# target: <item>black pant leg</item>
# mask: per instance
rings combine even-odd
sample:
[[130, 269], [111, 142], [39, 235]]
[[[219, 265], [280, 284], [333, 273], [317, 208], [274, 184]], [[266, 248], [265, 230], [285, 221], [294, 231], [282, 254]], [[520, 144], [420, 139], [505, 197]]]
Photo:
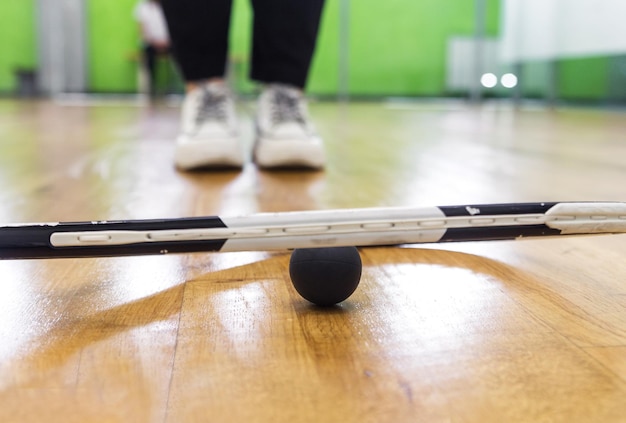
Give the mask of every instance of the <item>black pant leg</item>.
[[172, 54], [179, 66], [186, 81], [195, 81], [225, 76], [228, 51], [228, 38], [231, 16], [232, 0], [162, 0], [161, 3], [167, 23], [172, 45]]
[[149, 94], [153, 96], [156, 94], [156, 75], [157, 55], [157, 51], [152, 45], [148, 44], [144, 44], [142, 53], [144, 65], [147, 72], [148, 78], [148, 84]]
[[252, 0], [254, 12], [253, 44], [252, 57], [251, 78], [260, 82], [269, 83], [276, 82], [290, 84], [301, 88], [305, 87], [316, 43], [324, 0]]

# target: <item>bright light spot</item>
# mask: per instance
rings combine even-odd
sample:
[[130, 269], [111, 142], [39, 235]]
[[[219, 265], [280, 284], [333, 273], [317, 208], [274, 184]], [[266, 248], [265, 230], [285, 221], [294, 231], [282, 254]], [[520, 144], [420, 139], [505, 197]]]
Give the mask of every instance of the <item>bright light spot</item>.
[[115, 289], [110, 289], [105, 297], [101, 297], [101, 306], [108, 308], [121, 303], [127, 303], [145, 298], [184, 282], [187, 274], [185, 267], [180, 260], [180, 256], [171, 255], [161, 256], [153, 256], [136, 257], [131, 260], [123, 258], [111, 260], [103, 260], [98, 266], [97, 272], [101, 275], [114, 275], [112, 280], [115, 284]]
[[[41, 268], [40, 273], [46, 274], [45, 267], [36, 265], [28, 261], [18, 260], [14, 261], [1, 261], [0, 266], [0, 273], [2, 277], [2, 283], [0, 283], [0, 310], [2, 310], [2, 317], [0, 321], [0, 332], [4, 341], [0, 345], [0, 359], [4, 362], [9, 362], [9, 358], [17, 354], [24, 345], [31, 339], [46, 332], [49, 328], [39, 322], [46, 321], [40, 307], [36, 306], [40, 302], [45, 302], [44, 298], [45, 293], [39, 291], [36, 287], [36, 269]], [[0, 381], [0, 389], [5, 389], [9, 384], [10, 377]]]
[[206, 305], [218, 321], [213, 323], [218, 325], [223, 334], [230, 338], [230, 353], [244, 360], [249, 360], [251, 353], [259, 351], [259, 347], [268, 334], [267, 330], [271, 327], [270, 303], [267, 293], [268, 289], [263, 285], [274, 281], [263, 281], [259, 282], [248, 282], [234, 286], [229, 289], [222, 288], [221, 292], [217, 292], [206, 300]]
[[504, 74], [501, 78], [501, 84], [506, 88], [512, 88], [516, 86], [518, 82], [518, 80], [517, 76], [511, 73], [506, 73], [508, 74]]
[[498, 79], [496, 75], [492, 73], [486, 73], [482, 75], [481, 80], [480, 80], [482, 85], [487, 88], [491, 88], [495, 87], [498, 81]]

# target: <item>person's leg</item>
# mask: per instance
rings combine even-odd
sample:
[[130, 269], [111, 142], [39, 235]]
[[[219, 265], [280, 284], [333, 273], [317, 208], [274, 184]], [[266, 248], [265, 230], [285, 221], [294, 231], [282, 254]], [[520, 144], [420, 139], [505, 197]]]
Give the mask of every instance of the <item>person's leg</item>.
[[156, 96], [156, 89], [157, 85], [156, 76], [156, 64], [157, 60], [156, 58], [157, 54], [156, 50], [153, 46], [149, 44], [145, 44], [143, 48], [143, 58], [148, 78], [148, 86], [149, 96], [152, 97]]
[[224, 78], [226, 69], [228, 50], [228, 38], [232, 5], [232, 0], [162, 0], [162, 6], [171, 38], [173, 55], [181, 70], [183, 77], [187, 82], [204, 81], [215, 78]]
[[258, 166], [265, 168], [295, 167], [322, 168], [325, 164], [325, 152], [322, 140], [317, 134], [308, 116], [308, 109], [303, 92], [306, 84], [315, 47], [324, 0], [252, 0], [254, 9], [253, 52], [251, 71], [251, 78], [266, 85], [259, 98], [256, 120], [256, 136], [253, 157]]
[[174, 160], [177, 167], [184, 170], [199, 168], [241, 167], [243, 163], [243, 156], [238, 133], [233, 97], [224, 81], [228, 51], [228, 39], [231, 9], [231, 0], [162, 0], [163, 9], [170, 34], [173, 57], [179, 66], [186, 84], [186, 95], [182, 105], [181, 122], [181, 133], [177, 140]]
[[323, 8], [324, 0], [252, 0], [254, 12], [253, 44], [252, 57], [251, 78], [257, 81], [265, 83], [283, 83], [303, 89], [305, 87], [316, 43], [321, 15]]

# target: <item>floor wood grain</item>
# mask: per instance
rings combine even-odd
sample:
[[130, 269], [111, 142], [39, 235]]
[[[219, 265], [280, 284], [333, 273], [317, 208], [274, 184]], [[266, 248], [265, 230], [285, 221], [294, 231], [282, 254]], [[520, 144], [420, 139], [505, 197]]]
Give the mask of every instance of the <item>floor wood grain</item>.
[[[227, 422], [248, 421], [271, 422], [624, 422], [626, 410], [626, 239], [620, 235], [361, 249], [364, 268], [360, 286], [352, 297], [332, 309], [315, 308], [299, 297], [288, 279], [289, 252], [248, 252], [92, 259], [0, 261], [0, 422]], [[444, 205], [491, 202], [590, 200], [626, 200], [626, 111], [616, 109], [519, 107], [497, 101], [475, 106], [458, 101], [311, 103], [312, 113], [329, 150], [328, 168], [321, 172], [263, 172], [248, 163], [242, 171], [182, 173], [172, 167], [173, 142], [179, 125], [177, 104], [146, 105], [127, 101], [65, 99], [58, 101], [0, 101], [0, 222], [9, 223], [174, 217], [353, 207]], [[239, 110], [246, 146], [252, 145], [252, 103], [242, 103]]]

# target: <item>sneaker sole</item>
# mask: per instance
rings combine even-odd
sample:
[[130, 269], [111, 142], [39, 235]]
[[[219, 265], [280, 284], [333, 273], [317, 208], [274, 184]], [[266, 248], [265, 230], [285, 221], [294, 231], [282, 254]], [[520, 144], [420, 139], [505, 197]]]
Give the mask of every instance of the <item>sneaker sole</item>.
[[205, 168], [239, 168], [243, 167], [243, 157], [242, 150], [237, 139], [218, 139], [207, 141], [178, 141], [176, 148], [174, 160], [176, 167], [182, 170], [189, 170]]
[[305, 141], [299, 140], [277, 140], [273, 139], [269, 140], [260, 138], [255, 142], [254, 157], [254, 161], [260, 168], [296, 168], [319, 169], [323, 168], [326, 163], [325, 151], [321, 139], [317, 138]]

